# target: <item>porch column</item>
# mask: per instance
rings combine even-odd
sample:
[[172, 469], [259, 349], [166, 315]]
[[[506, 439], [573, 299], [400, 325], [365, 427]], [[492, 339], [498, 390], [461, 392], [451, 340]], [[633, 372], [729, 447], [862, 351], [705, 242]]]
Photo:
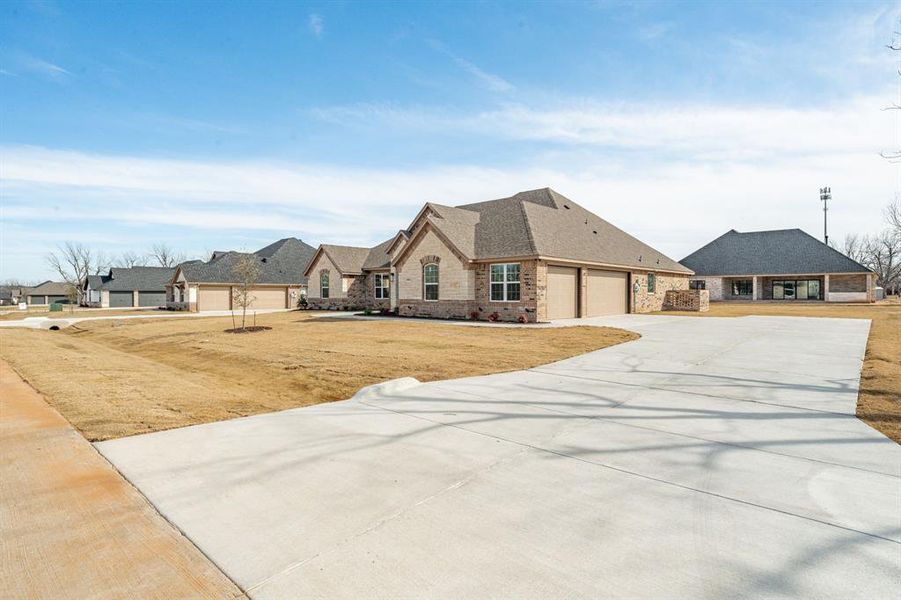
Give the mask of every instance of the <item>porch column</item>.
[[829, 274], [824, 274], [824, 294], [823, 298], [827, 303], [829, 300], [829, 288], [830, 278]]
[[752, 300], [755, 301], [759, 299], [758, 282], [758, 277], [753, 275], [752, 280]]

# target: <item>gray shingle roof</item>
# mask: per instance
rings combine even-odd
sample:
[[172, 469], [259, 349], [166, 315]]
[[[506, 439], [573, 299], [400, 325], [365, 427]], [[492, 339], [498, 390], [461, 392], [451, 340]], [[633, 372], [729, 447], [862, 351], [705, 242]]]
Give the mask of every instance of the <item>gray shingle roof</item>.
[[[89, 276], [89, 283], [93, 289], [103, 289], [111, 291], [164, 291], [166, 285], [172, 278], [175, 272], [175, 268], [163, 267], [151, 267], [139, 266], [137, 267], [125, 268], [113, 267], [107, 275], [97, 276]], [[96, 277], [100, 277], [99, 286], [97, 282]]]
[[[305, 268], [315, 252], [313, 247], [296, 238], [284, 238], [251, 254], [259, 260], [261, 273], [258, 283], [265, 284], [306, 284], [307, 279], [304, 275]], [[191, 261], [183, 263], [179, 266], [189, 282], [208, 283], [235, 283], [236, 278], [233, 271], [240, 257], [246, 254], [236, 252], [217, 252], [209, 262]]]
[[867, 268], [799, 229], [744, 232], [732, 230], [714, 240], [680, 261], [699, 275], [717, 276], [761, 274], [765, 275], [839, 273], [859, 273], [870, 272]]
[[320, 247], [328, 256], [342, 274], [361, 274], [363, 266], [371, 250], [370, 248], [327, 244], [322, 244]]
[[70, 285], [64, 282], [46, 281], [31, 288], [27, 289], [26, 295], [67, 295], [70, 289]]
[[540, 256], [646, 269], [656, 269], [688, 273], [689, 269], [549, 188], [519, 192], [507, 198], [453, 207], [430, 204], [436, 215], [428, 217], [469, 259], [486, 259], [528, 256]]

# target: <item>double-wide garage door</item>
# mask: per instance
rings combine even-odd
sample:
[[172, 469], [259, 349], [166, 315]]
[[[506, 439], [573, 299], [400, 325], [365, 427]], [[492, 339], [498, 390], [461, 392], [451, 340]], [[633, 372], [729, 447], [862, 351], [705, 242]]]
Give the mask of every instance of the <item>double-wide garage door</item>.
[[[199, 291], [198, 306], [200, 311], [228, 310], [232, 309], [231, 294], [231, 287], [201, 287]], [[286, 308], [287, 304], [286, 295], [286, 288], [255, 288], [249, 293], [254, 299], [248, 308], [257, 309], [273, 309]], [[240, 308], [235, 304], [234, 309]]]
[[[585, 316], [597, 316], [628, 313], [628, 274], [623, 272], [589, 269], [587, 273], [586, 306]], [[548, 311], [548, 319], [576, 318], [579, 314], [579, 268], [549, 265], [547, 287]]]

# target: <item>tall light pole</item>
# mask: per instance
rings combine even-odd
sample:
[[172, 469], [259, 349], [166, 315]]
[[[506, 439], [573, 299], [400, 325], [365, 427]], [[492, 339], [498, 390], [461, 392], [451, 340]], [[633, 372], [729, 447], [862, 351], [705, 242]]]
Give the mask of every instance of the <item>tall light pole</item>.
[[832, 199], [830, 187], [820, 188], [820, 199], [823, 203], [824, 221], [824, 243], [828, 245], [827, 218], [828, 205], [828, 201]]

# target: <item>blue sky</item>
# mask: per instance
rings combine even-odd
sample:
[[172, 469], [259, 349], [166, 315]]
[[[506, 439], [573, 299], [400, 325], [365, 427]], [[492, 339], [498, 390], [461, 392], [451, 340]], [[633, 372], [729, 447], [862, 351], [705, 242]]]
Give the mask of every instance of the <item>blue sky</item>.
[[49, 279], [44, 255], [61, 241], [81, 241], [112, 255], [129, 250], [142, 252], [161, 240], [193, 257], [222, 248], [253, 249], [290, 234], [310, 243], [377, 243], [407, 224], [423, 201], [457, 204], [505, 196], [524, 189], [550, 186], [677, 259], [725, 231], [801, 227], [819, 236], [822, 216], [817, 187], [831, 184], [835, 198], [830, 215], [830, 236], [878, 229], [880, 209], [900, 191], [899, 168], [880, 159], [879, 150], [901, 147], [897, 114], [879, 110], [899, 97], [898, 58], [885, 48], [901, 15], [899, 2], [811, 3], [633, 3], [608, 1], [577, 3], [85, 3], [8, 1], [0, 5], [0, 278]]

